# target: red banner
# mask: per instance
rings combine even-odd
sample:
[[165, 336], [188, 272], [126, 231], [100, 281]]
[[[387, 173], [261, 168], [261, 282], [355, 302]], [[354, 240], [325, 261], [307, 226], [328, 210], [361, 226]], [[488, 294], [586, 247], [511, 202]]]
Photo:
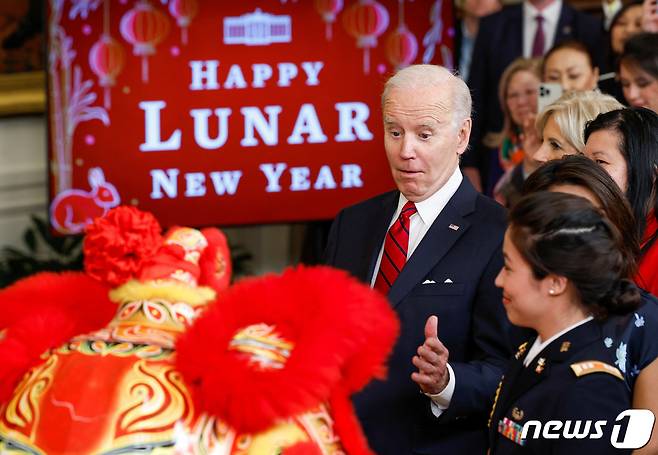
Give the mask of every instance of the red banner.
[[203, 0], [50, 0], [48, 12], [49, 84], [49, 157], [51, 165], [51, 223], [59, 232], [80, 232], [88, 221], [119, 204], [132, 204], [154, 213], [163, 225], [227, 225], [297, 221], [332, 218], [340, 208], [394, 187], [383, 149], [380, 97], [385, 79], [398, 67], [425, 62], [452, 66], [452, 3], [433, 0], [281, 0], [232, 2]]

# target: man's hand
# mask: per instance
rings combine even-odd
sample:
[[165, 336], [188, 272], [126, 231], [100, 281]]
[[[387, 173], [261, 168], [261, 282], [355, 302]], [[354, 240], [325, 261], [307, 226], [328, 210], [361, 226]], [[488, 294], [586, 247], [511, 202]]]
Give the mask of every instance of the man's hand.
[[423, 392], [434, 395], [440, 393], [448, 384], [450, 377], [447, 367], [449, 353], [447, 349], [438, 339], [438, 320], [437, 316], [430, 316], [427, 321], [424, 329], [425, 335], [425, 341], [417, 350], [418, 355], [413, 357], [412, 362], [420, 371], [412, 373], [411, 379], [418, 384]]

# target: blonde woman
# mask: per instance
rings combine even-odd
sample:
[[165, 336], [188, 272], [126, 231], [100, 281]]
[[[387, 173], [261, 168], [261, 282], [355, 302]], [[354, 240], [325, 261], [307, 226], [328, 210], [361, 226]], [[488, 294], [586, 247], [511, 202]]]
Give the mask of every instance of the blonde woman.
[[622, 108], [622, 104], [613, 97], [596, 91], [586, 91], [582, 92], [568, 92], [555, 102], [545, 108], [539, 115], [536, 122], [536, 129], [540, 145], [533, 157], [537, 162], [542, 163], [561, 158], [566, 155], [582, 154], [585, 146], [584, 131], [587, 123], [603, 113]]

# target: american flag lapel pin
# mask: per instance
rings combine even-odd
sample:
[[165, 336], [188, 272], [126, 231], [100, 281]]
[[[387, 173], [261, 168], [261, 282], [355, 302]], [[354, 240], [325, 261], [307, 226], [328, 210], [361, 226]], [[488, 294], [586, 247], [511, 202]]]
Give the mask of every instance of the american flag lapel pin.
[[454, 224], [450, 224], [449, 227], [451, 229], [455, 231], [457, 231], [459, 228], [459, 226]]

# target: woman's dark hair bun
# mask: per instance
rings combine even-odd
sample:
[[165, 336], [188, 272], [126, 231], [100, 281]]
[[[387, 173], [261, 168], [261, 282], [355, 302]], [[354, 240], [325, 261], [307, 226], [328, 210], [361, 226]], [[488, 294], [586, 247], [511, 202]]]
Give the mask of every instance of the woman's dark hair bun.
[[626, 314], [638, 307], [641, 302], [641, 295], [639, 290], [635, 284], [629, 279], [621, 279], [614, 282], [610, 291], [604, 298], [608, 303], [606, 306], [609, 313], [614, 314]]

